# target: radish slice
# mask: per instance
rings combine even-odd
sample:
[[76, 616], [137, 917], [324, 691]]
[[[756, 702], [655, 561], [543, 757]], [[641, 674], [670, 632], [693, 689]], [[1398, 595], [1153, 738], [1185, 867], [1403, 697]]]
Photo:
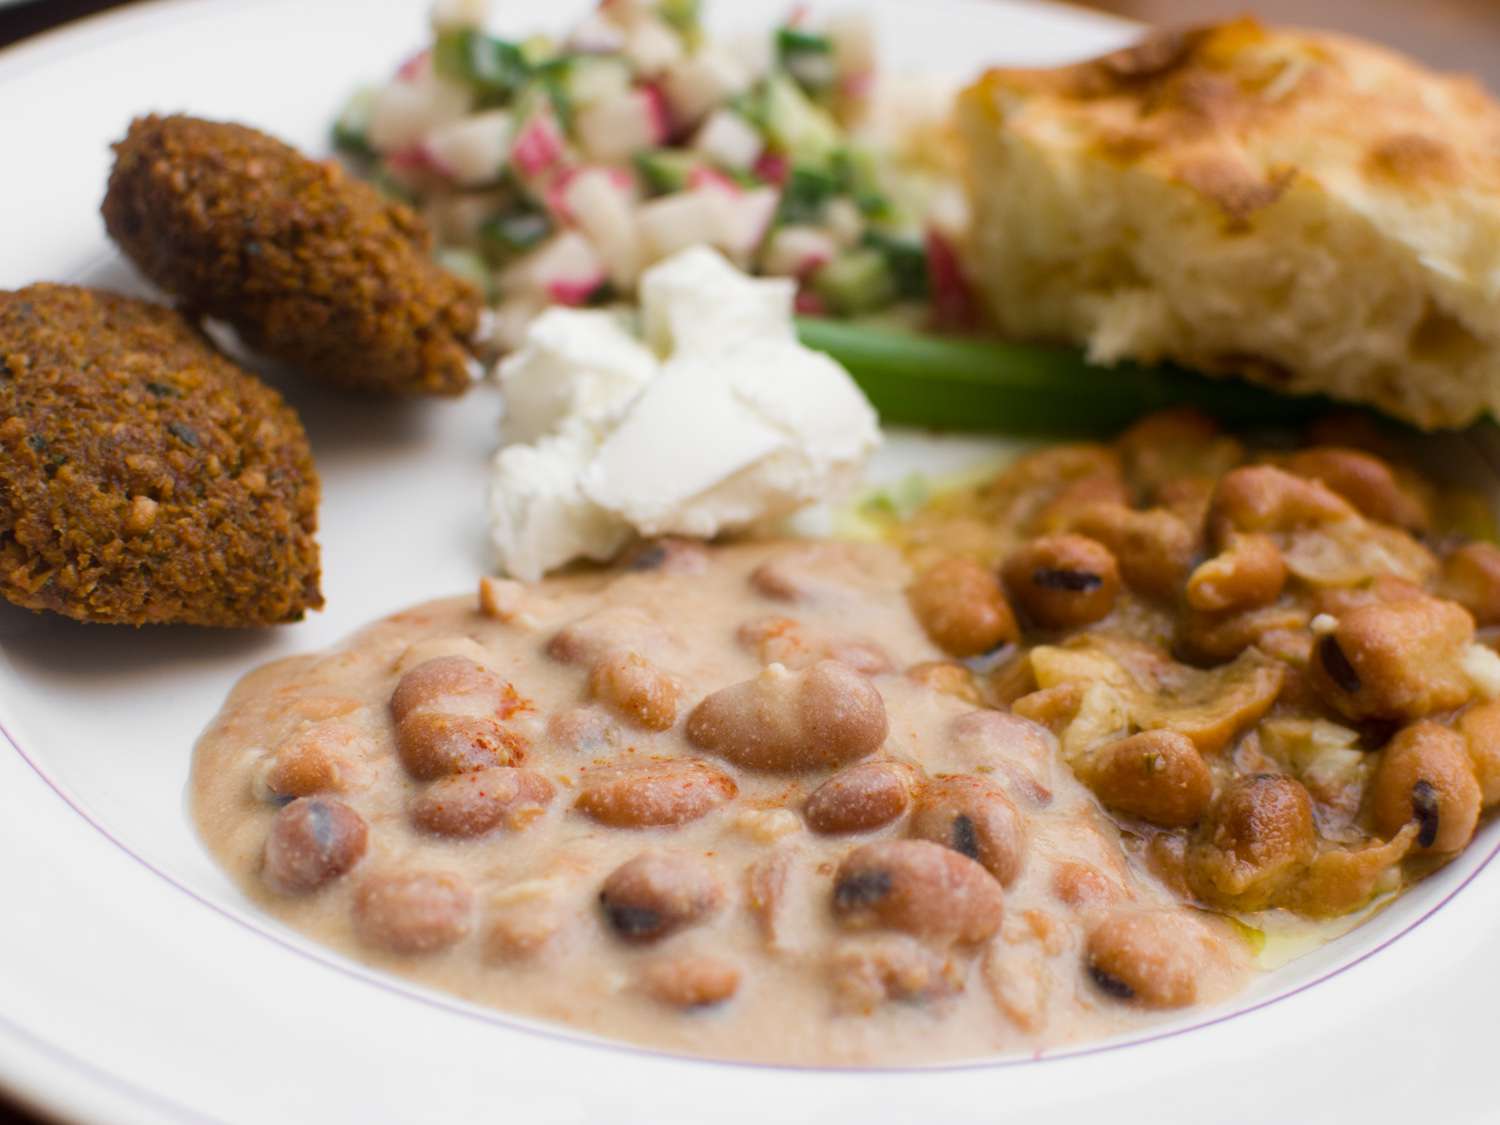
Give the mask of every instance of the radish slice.
[[631, 21], [626, 29], [623, 53], [638, 74], [647, 77], [655, 77], [683, 58], [685, 52], [682, 38], [671, 28], [657, 18], [639, 18]]
[[489, 0], [435, 0], [430, 10], [429, 19], [434, 32], [439, 33], [444, 31], [483, 27], [487, 19], [489, 11]]
[[405, 82], [413, 82], [430, 73], [432, 68], [431, 50], [424, 49], [417, 52], [403, 61], [396, 70], [395, 80]]
[[839, 245], [844, 248], [852, 248], [861, 241], [865, 228], [865, 220], [857, 205], [848, 197], [838, 197], [828, 202], [823, 209], [823, 220], [827, 228]]
[[693, 54], [674, 63], [666, 69], [662, 77], [662, 86], [674, 116], [677, 120], [690, 125], [699, 122], [716, 107], [748, 88], [752, 79], [748, 70], [734, 55], [721, 48], [706, 44]]
[[770, 237], [761, 258], [762, 272], [772, 275], [804, 279], [837, 255], [839, 247], [830, 235], [821, 228], [803, 225], [790, 225], [778, 228]]
[[567, 46], [572, 51], [584, 54], [614, 55], [622, 51], [625, 41], [625, 32], [619, 23], [608, 18], [602, 11], [591, 14], [572, 29], [567, 40]]
[[729, 110], [721, 109], [714, 112], [699, 130], [693, 141], [694, 149], [721, 166], [737, 170], [749, 170], [755, 165], [763, 149], [763, 141], [759, 133], [742, 115]]
[[550, 111], [542, 111], [532, 116], [518, 132], [511, 146], [511, 159], [523, 175], [537, 177], [557, 164], [564, 153], [564, 139], [560, 129]]
[[766, 182], [779, 186], [785, 183], [790, 173], [790, 161], [782, 154], [765, 151], [757, 158], [752, 169], [755, 175]]
[[833, 15], [825, 26], [825, 33], [832, 44], [834, 62], [839, 73], [844, 76], [863, 75], [867, 78], [874, 73], [877, 63], [876, 38], [872, 22], [867, 14], [855, 11], [846, 11]]
[[507, 292], [524, 291], [552, 303], [576, 306], [585, 303], [607, 280], [603, 264], [595, 249], [585, 237], [576, 231], [564, 231], [554, 236], [502, 276], [502, 284]]
[[633, 288], [642, 266], [642, 249], [630, 192], [630, 182], [627, 175], [623, 188], [616, 169], [589, 168], [572, 176], [564, 193], [564, 203], [580, 229], [589, 238], [603, 262], [611, 282], [619, 289], [626, 290]]
[[710, 190], [691, 190], [663, 196], [644, 205], [638, 211], [638, 222], [647, 261], [652, 262], [694, 245], [714, 244], [726, 224], [718, 208], [727, 197], [722, 193]]
[[712, 168], [696, 167], [688, 173], [687, 182], [689, 189], [704, 189], [717, 191], [729, 196], [738, 196], [744, 193], [742, 187], [728, 176]]
[[437, 127], [460, 120], [469, 109], [471, 97], [465, 88], [429, 72], [424, 72], [411, 79], [391, 83], [379, 90], [372, 108], [368, 138], [376, 152], [389, 153], [415, 144]]
[[742, 268], [746, 268], [763, 241], [779, 206], [780, 194], [776, 188], [762, 187], [730, 197], [721, 192], [706, 191], [719, 197], [719, 231], [713, 243]]
[[794, 299], [794, 310], [798, 315], [815, 316], [826, 316], [829, 311], [827, 304], [819, 294], [810, 289], [802, 288], [797, 293]]
[[605, 163], [622, 162], [637, 153], [660, 145], [667, 139], [668, 127], [661, 95], [652, 88], [638, 88], [621, 97], [599, 102], [581, 109], [575, 116], [575, 131], [583, 151], [592, 162]]
[[512, 122], [509, 114], [501, 109], [481, 113], [438, 128], [427, 135], [423, 146], [435, 162], [447, 170], [447, 174], [461, 186], [471, 187], [492, 183], [499, 179], [507, 159]]
[[925, 241], [935, 327], [951, 329], [972, 329], [979, 323], [978, 306], [973, 288], [964, 272], [961, 261], [954, 245], [942, 234], [934, 229], [928, 229]]
[[620, 166], [607, 167], [592, 167], [567, 169], [558, 175], [545, 191], [545, 202], [548, 210], [559, 223], [567, 224], [576, 222], [575, 212], [569, 201], [569, 193], [577, 178], [586, 173], [598, 173], [606, 177], [613, 186], [632, 205], [637, 197], [636, 184], [632, 174]]

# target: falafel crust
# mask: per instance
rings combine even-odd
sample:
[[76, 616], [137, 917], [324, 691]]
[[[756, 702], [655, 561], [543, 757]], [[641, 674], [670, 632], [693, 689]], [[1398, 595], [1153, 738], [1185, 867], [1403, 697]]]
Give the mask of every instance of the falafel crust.
[[477, 330], [481, 298], [474, 288], [431, 261], [431, 235], [417, 214], [346, 174], [335, 162], [318, 163], [268, 135], [247, 127], [187, 117], [152, 115], [134, 120], [125, 138], [114, 146], [115, 162], [101, 211], [109, 233], [148, 278], [178, 298], [188, 310], [226, 320], [255, 349], [343, 387], [397, 394], [459, 395], [472, 383], [470, 340]]
[[90, 622], [125, 624], [172, 623], [230, 627], [287, 623], [322, 605], [316, 527], [319, 486], [304, 428], [280, 395], [221, 355], [195, 327], [171, 309], [115, 294], [70, 286], [39, 284], [0, 294], [0, 594], [15, 604]]

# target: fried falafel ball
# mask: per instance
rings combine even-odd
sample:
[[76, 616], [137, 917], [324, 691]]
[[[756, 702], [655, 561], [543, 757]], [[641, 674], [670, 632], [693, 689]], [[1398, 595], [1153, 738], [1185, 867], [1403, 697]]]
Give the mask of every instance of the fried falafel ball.
[[102, 211], [110, 235], [148, 278], [176, 297], [187, 310], [230, 322], [250, 347], [313, 375], [350, 388], [397, 394], [458, 395], [472, 383], [470, 343], [477, 330], [481, 299], [474, 286], [445, 272], [431, 258], [431, 235], [418, 215], [349, 175], [334, 162], [318, 163], [268, 135], [247, 127], [181, 116], [137, 118], [119, 144]]
[[16, 605], [98, 623], [251, 626], [294, 621], [321, 604], [318, 548], [314, 539], [319, 486], [306, 436], [296, 415], [277, 393], [221, 355], [197, 329], [174, 310], [131, 298], [72, 286], [39, 284], [0, 294], [0, 594]]

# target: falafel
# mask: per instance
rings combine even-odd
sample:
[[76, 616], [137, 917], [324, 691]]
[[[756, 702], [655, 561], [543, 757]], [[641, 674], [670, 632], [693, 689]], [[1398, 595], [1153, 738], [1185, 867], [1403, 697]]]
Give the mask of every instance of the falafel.
[[458, 395], [473, 382], [471, 340], [478, 328], [481, 299], [475, 287], [441, 269], [431, 258], [431, 234], [417, 214], [349, 175], [334, 162], [319, 163], [256, 129], [188, 116], [138, 117], [115, 148], [115, 162], [101, 210], [109, 233], [148, 278], [176, 297], [188, 311], [229, 321], [251, 348], [341, 386], [395, 394]]
[[322, 605], [316, 527], [319, 486], [307, 439], [297, 416], [276, 392], [220, 354], [193, 325], [172, 309], [116, 294], [70, 286], [38, 284], [0, 295], [0, 595], [20, 606], [96, 623], [243, 626], [289, 622]]

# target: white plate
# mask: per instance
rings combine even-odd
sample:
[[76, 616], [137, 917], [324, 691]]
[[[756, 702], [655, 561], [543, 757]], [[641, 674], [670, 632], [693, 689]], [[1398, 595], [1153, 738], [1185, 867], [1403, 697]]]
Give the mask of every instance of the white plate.
[[[611, 1045], [464, 1005], [336, 959], [258, 915], [204, 854], [185, 815], [184, 788], [193, 740], [238, 674], [271, 657], [328, 644], [375, 616], [427, 597], [470, 589], [483, 561], [481, 481], [497, 408], [490, 393], [434, 404], [377, 404], [293, 385], [286, 388], [307, 419], [325, 484], [322, 536], [329, 609], [298, 626], [256, 634], [86, 628], [0, 606], [0, 905], [0, 1080], [21, 1096], [61, 1114], [99, 1120], [675, 1122], [1056, 1120], [1086, 1115], [1159, 1121], [1469, 1120], [1488, 1116], [1495, 1040], [1488, 1027], [1500, 984], [1490, 939], [1500, 905], [1500, 872], [1483, 870], [1497, 844], [1492, 828], [1456, 862], [1355, 934], [1293, 964], [1226, 1009], [1195, 1013], [1140, 1042], [940, 1071], [837, 1073], [711, 1064]], [[357, 80], [379, 77], [425, 35], [420, 4], [343, 0], [178, 0], [126, 9], [0, 55], [0, 204], [0, 288], [44, 278], [137, 287], [104, 238], [97, 215], [112, 141], [135, 112], [178, 109], [251, 122], [314, 148], [340, 99]], [[887, 51], [899, 66], [969, 72], [987, 61], [1059, 61], [1118, 42], [1124, 26], [1078, 11], [1014, 4], [891, 0], [876, 7]], [[565, 21], [578, 3], [508, 3], [501, 15], [516, 30]], [[767, 22], [785, 7], [776, 0], [716, 0], [729, 23]], [[897, 441], [883, 471], [974, 450]]]

